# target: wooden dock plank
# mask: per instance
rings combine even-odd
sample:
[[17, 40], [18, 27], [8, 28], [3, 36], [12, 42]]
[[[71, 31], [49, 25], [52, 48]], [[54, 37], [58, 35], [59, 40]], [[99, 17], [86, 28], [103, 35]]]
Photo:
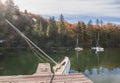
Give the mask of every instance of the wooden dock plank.
[[[94, 83], [84, 75], [82, 73], [72, 74], [59, 75], [55, 75], [52, 73], [51, 73], [50, 69], [50, 65], [48, 64], [39, 64], [39, 65], [35, 74], [31, 75], [24, 75], [10, 76], [0, 76], [0, 83]], [[46, 65], [48, 66], [45, 66]]]
[[[31, 75], [17, 76], [1, 76], [0, 79], [0, 83], [51, 83], [49, 82], [54, 83], [94, 83], [82, 74], [81, 73], [79, 74], [74, 74], [60, 75], [41, 75], [43, 76], [39, 75]], [[53, 80], [52, 78], [53, 76]]]

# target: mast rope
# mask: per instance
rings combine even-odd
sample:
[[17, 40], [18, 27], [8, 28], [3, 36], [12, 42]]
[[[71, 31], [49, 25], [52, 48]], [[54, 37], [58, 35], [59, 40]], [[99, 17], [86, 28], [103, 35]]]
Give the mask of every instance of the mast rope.
[[34, 54], [39, 60], [43, 62], [43, 58], [42, 60], [38, 55], [33, 49], [31, 44], [25, 39], [25, 40], [28, 44], [28, 45]]
[[[30, 48], [33, 52], [38, 58], [40, 60], [43, 62], [44, 62], [43, 59], [47, 61], [49, 61], [52, 62], [44, 56], [40, 54], [37, 50], [38, 49], [33, 48], [33, 47], [30, 43], [30, 42], [26, 40], [26, 41], [28, 44]], [[41, 58], [42, 58], [42, 59], [41, 60]]]
[[55, 64], [57, 64], [57, 62], [50, 57], [41, 49], [28, 38], [20, 31], [9, 21], [6, 19], [4, 20], [17, 32], [28, 42], [29, 42], [29, 43], [32, 47], [32, 44], [35, 48], [36, 46], [36, 50], [37, 49], [48, 58]]

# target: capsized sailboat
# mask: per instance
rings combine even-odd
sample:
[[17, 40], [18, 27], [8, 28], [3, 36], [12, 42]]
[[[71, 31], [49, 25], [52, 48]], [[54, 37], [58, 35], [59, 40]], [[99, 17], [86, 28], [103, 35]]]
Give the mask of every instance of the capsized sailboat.
[[[24, 35], [20, 30], [15, 27], [11, 22], [6, 19], [5, 20], [18, 34], [21, 35], [28, 44], [30, 48], [32, 49], [33, 52], [34, 52], [34, 54], [36, 54], [37, 57], [38, 57], [39, 60], [41, 55], [40, 54], [37, 55], [38, 52], [37, 51], [33, 49], [33, 47], [35, 48], [38, 50], [43, 54], [42, 57], [46, 57], [56, 65], [53, 67], [53, 70], [55, 74], [68, 74], [70, 70], [70, 66], [71, 64], [70, 63], [69, 57], [65, 57], [63, 61], [61, 61], [61, 63], [58, 63], [46, 54], [42, 49], [38, 47], [35, 43], [33, 43], [29, 38]], [[35, 53], [35, 52], [37, 52]], [[43, 55], [45, 55], [43, 56]]]
[[68, 74], [70, 69], [70, 61], [68, 57], [65, 57], [63, 61], [60, 63], [54, 66], [53, 69], [55, 74], [62, 74], [60, 73], [64, 74]]

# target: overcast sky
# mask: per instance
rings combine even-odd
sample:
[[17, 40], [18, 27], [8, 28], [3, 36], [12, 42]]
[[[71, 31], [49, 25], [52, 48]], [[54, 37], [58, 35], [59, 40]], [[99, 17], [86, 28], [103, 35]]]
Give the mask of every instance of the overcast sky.
[[[27, 9], [29, 13], [30, 12], [38, 14], [47, 15], [56, 15], [56, 14], [60, 15], [61, 13], [64, 14], [74, 14], [88, 16], [104, 16], [111, 17], [120, 18], [120, 0], [13, 0], [15, 4], [19, 6], [20, 10], [25, 11], [23, 10]], [[6, 0], [1, 0], [4, 1]]]

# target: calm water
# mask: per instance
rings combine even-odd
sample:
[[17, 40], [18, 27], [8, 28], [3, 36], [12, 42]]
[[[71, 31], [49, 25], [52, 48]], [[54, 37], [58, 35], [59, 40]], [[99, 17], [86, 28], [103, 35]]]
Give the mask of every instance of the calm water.
[[96, 83], [120, 83], [120, 49], [105, 49], [105, 52], [102, 52], [98, 54], [94, 54], [94, 52], [90, 50], [84, 50], [84, 52], [79, 53], [78, 59], [77, 62], [78, 68], [75, 70], [81, 71], [92, 80]]
[[[86, 49], [83, 51], [78, 53], [78, 56], [77, 56], [75, 51], [74, 50], [66, 51], [51, 52], [47, 52], [49, 55], [57, 61], [61, 61], [62, 60], [64, 56], [68, 56], [70, 58], [71, 62], [71, 72], [75, 73], [76, 72], [82, 72], [89, 78], [95, 82], [93, 83], [120, 83], [120, 48], [108, 48], [110, 49], [105, 49], [105, 51], [97, 54], [96, 55], [94, 51], [90, 49]], [[37, 64], [43, 61], [39, 61], [34, 54], [29, 51], [25, 52], [27, 51], [11, 50], [13, 51], [9, 50], [3, 51], [5, 50], [0, 50], [0, 75], [16, 75], [20, 74], [24, 75], [27, 74], [31, 74], [35, 73], [36, 67], [37, 69]]]

